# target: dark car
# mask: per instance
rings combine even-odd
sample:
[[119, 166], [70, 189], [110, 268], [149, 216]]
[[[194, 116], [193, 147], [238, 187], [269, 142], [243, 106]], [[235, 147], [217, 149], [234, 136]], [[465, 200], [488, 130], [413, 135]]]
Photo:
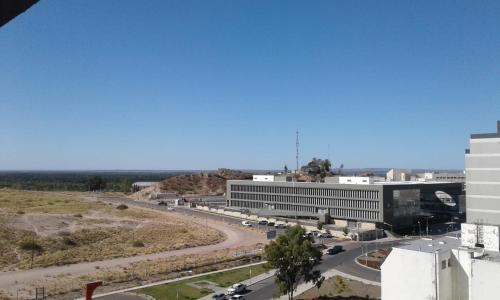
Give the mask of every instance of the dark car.
[[265, 220], [262, 220], [258, 222], [258, 225], [266, 225], [269, 223]]
[[220, 294], [213, 295], [212, 298], [214, 300], [225, 300], [227, 299], [225, 294], [224, 293], [220, 293]]
[[275, 223], [273, 222], [269, 222], [268, 221], [267, 226], [275, 226]]
[[343, 247], [339, 245], [337, 245], [327, 250], [327, 253], [330, 255], [334, 255], [344, 251]]

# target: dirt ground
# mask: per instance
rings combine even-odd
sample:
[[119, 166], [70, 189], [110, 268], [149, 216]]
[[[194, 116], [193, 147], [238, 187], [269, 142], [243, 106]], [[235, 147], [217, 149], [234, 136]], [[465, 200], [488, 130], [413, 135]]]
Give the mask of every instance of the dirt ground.
[[326, 299], [333, 300], [347, 300], [376, 299], [380, 299], [381, 295], [381, 291], [379, 286], [368, 285], [360, 282], [340, 277], [345, 285], [344, 289], [345, 290], [339, 293], [339, 284], [336, 278], [339, 276], [335, 276], [325, 281], [320, 289], [315, 288], [311, 289], [296, 297], [293, 299], [300, 300]]
[[87, 261], [94, 261], [118, 257], [146, 254], [211, 244], [224, 240], [225, 236], [218, 231], [182, 220], [171, 214], [164, 214], [133, 208], [118, 209], [116, 205], [95, 201], [85, 193], [36, 192], [0, 189], [0, 270], [4, 271], [69, 264]]

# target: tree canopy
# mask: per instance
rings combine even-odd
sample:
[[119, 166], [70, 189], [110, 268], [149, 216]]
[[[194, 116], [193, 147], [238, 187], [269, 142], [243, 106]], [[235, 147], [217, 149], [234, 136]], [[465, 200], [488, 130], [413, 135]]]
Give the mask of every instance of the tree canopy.
[[276, 241], [272, 241], [265, 247], [265, 251], [267, 258], [268, 266], [277, 269], [276, 274], [276, 282], [282, 294], [287, 294], [289, 299], [293, 299], [293, 295], [296, 290], [298, 285], [302, 280], [306, 282], [313, 282], [319, 288], [324, 280], [319, 270], [314, 270], [314, 267], [320, 263], [322, 254], [321, 250], [313, 245], [311, 238], [307, 237], [304, 229], [298, 225], [287, 228], [284, 234], [279, 236]]
[[319, 176], [322, 178], [326, 177], [329, 174], [331, 174], [331, 163], [328, 159], [324, 159], [312, 158], [312, 160], [306, 165], [301, 168], [303, 172], [304, 171], [313, 176]]

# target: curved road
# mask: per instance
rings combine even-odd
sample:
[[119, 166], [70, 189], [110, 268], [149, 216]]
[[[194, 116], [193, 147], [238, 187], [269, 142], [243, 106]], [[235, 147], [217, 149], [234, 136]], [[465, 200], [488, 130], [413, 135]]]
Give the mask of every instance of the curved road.
[[[168, 212], [174, 214], [178, 217], [185, 219], [189, 219], [203, 226], [207, 226], [220, 231], [225, 234], [226, 238], [225, 240], [217, 244], [182, 249], [144, 255], [111, 259], [100, 261], [80, 263], [62, 266], [57, 266], [16, 271], [0, 272], [0, 290], [16, 295], [16, 290], [28, 287], [44, 278], [67, 274], [79, 276], [95, 273], [97, 269], [102, 269], [114, 267], [123, 267], [136, 262], [159, 259], [189, 254], [200, 254], [225, 249], [244, 246], [248, 246], [266, 242], [264, 234], [242, 228], [243, 227], [229, 226], [224, 223], [216, 221], [208, 217], [204, 220], [190, 215]], [[126, 199], [113, 199], [112, 202], [123, 202], [131, 205], [135, 205], [153, 209], [164, 210], [157, 206], [140, 203]]]

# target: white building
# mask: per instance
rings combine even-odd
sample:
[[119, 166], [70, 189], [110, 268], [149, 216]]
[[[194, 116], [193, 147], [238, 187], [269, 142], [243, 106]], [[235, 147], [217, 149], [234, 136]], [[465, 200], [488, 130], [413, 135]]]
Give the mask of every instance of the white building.
[[373, 179], [369, 177], [365, 177], [351, 176], [350, 177], [346, 176], [342, 176], [338, 177], [338, 183], [341, 184], [371, 184], [373, 183]]
[[416, 181], [435, 182], [454, 182], [465, 183], [466, 178], [465, 173], [466, 172], [427, 172], [423, 173], [419, 173], [415, 178]]
[[386, 177], [387, 181], [409, 181], [411, 177], [411, 171], [407, 170], [395, 169], [391, 169], [386, 173]]
[[435, 240], [424, 239], [415, 241], [403, 246], [395, 247], [381, 267], [382, 300], [397, 300], [401, 299], [410, 300], [432, 299], [439, 300], [487, 300], [500, 299], [500, 207], [499, 203], [500, 197], [500, 122], [499, 120], [497, 133], [471, 135], [469, 151], [466, 155], [466, 180], [467, 190], [466, 199], [468, 224], [461, 224], [461, 240], [450, 237], [445, 237]]
[[253, 175], [253, 181], [266, 182], [274, 182], [275, 180], [274, 175]]
[[490, 300], [500, 299], [500, 253], [496, 251], [487, 251], [483, 248], [461, 246], [461, 240], [453, 237], [443, 237], [435, 240], [427, 239], [420, 239], [403, 246], [395, 247], [381, 267], [382, 300], [421, 300], [425, 299], [444, 300]]

